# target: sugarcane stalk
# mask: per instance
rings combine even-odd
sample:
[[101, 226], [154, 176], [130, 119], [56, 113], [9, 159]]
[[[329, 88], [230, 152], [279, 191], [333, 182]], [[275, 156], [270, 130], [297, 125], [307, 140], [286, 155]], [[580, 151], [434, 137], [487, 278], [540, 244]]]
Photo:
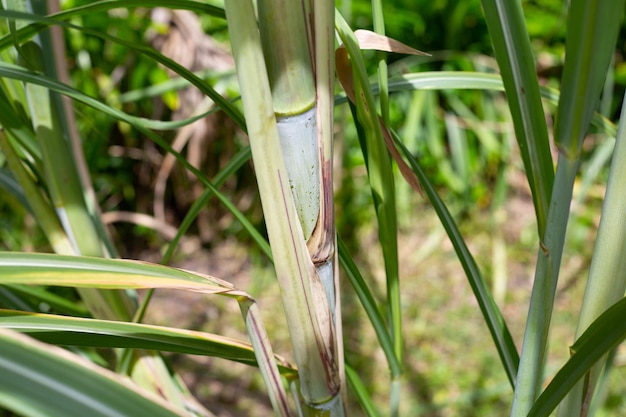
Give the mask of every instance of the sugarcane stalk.
[[[46, 221], [50, 225], [60, 222], [63, 232], [71, 244], [71, 248], [55, 246], [58, 250], [94, 256], [103, 256], [103, 249], [99, 235], [87, 209], [78, 175], [75, 169], [73, 154], [66, 139], [68, 125], [64, 121], [63, 109], [60, 96], [52, 93], [45, 88], [31, 84], [25, 84], [24, 89], [32, 123], [32, 130], [20, 128], [19, 122], [8, 123], [16, 127], [11, 133], [25, 132], [30, 136], [34, 130], [31, 142], [36, 145], [38, 153], [34, 161], [41, 176], [47, 179], [49, 202], [39, 198], [37, 193], [31, 192], [27, 195], [31, 197], [29, 202], [32, 210], [38, 213], [38, 219]], [[51, 32], [42, 32], [36, 38], [21, 45], [16, 42], [15, 47], [23, 64], [33, 71], [54, 75], [56, 71], [54, 64], [54, 54], [42, 51], [53, 51]], [[94, 315], [103, 318], [129, 318], [133, 303], [121, 292], [89, 290], [81, 290], [81, 295]], [[27, 182], [32, 182], [32, 178], [20, 175], [22, 188], [32, 188]], [[50, 241], [59, 241], [59, 233], [48, 227]], [[42, 205], [50, 204], [54, 209], [56, 219], [48, 216], [50, 213]], [[11, 5], [22, 9], [31, 7], [29, 2], [19, 2]], [[38, 3], [32, 6], [40, 13], [45, 13], [45, 4]], [[19, 168], [15, 160], [13, 164], [14, 170]]]
[[[323, 89], [315, 90], [316, 81], [311, 62], [313, 51], [310, 40], [313, 32], [305, 22], [317, 20], [304, 13], [315, 13], [319, 10], [315, 4], [304, 4], [288, 1], [258, 1], [259, 29], [254, 16], [252, 4], [247, 0], [226, 2], [226, 10], [251, 145], [263, 208], [299, 374], [299, 395], [304, 410], [310, 415], [343, 415], [343, 400], [340, 394], [342, 381], [337, 344], [338, 337], [333, 308], [336, 304], [334, 253], [334, 230], [332, 219], [332, 194], [328, 185], [331, 156], [328, 137], [325, 146], [320, 146], [318, 137], [330, 135], [332, 125], [327, 119], [320, 123], [316, 97], [323, 95], [326, 103], [332, 103], [328, 95], [330, 75], [320, 76], [325, 82]], [[315, 240], [308, 248], [314, 248], [314, 257], [306, 248], [313, 235]], [[325, 129], [323, 134], [319, 134], [318, 123]], [[326, 181], [325, 189], [320, 186], [322, 177]]]
[[[623, 297], [626, 287], [626, 224], [623, 220], [623, 215], [626, 210], [626, 196], [623, 192], [623, 185], [626, 180], [626, 125], [626, 108], [622, 106], [622, 112], [607, 187], [604, 204], [588, 278], [576, 333], [576, 340], [582, 335], [598, 316]], [[607, 358], [603, 358], [591, 371], [588, 378], [576, 385], [564, 400], [559, 408], [558, 415], [563, 416], [587, 415], [590, 401], [583, 401], [583, 392], [587, 392], [590, 399]]]
[[625, 0], [609, 1], [573, 0], [568, 11], [566, 54], [555, 127], [555, 143], [559, 151], [556, 174], [548, 214], [545, 236], [541, 241], [533, 286], [511, 413], [512, 417], [526, 416], [537, 397], [541, 388], [549, 330], [555, 297], [573, 187], [580, 159], [582, 145], [602, 90], [618, 33], [621, 16], [614, 10], [624, 10]]

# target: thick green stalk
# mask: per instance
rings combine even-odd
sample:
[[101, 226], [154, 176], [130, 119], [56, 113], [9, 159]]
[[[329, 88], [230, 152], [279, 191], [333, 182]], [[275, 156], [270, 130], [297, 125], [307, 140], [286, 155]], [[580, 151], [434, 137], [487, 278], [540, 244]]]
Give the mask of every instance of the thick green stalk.
[[258, 0], [258, 21], [273, 101], [275, 112], [278, 116], [300, 114], [314, 105], [315, 99], [315, 89], [307, 31], [303, 7], [300, 1], [284, 0]]
[[[333, 7], [328, 1], [299, 4], [298, 2], [281, 0], [264, 0], [259, 2], [259, 25], [283, 156], [295, 205], [310, 255], [324, 290], [337, 335], [341, 335], [340, 326], [337, 275], [334, 260], [335, 235], [332, 196], [332, 135], [332, 97], [331, 82], [333, 49], [332, 38]], [[339, 374], [343, 376], [342, 365], [342, 349], [336, 344], [326, 347], [334, 351], [338, 362]], [[319, 70], [313, 72], [312, 61], [320, 65]]]
[[268, 234], [273, 254], [296, 361], [298, 365], [301, 396], [313, 415], [323, 415], [339, 401], [342, 410], [340, 398], [340, 377], [334, 345], [335, 333], [329, 306], [329, 301], [308, 253], [300, 221], [298, 217], [289, 182], [289, 175], [285, 166], [267, 74], [262, 70], [266, 67], [252, 4], [249, 0], [226, 1], [226, 11], [251, 147]]
[[303, 230], [305, 239], [309, 238], [317, 221], [320, 201], [319, 188], [319, 162], [317, 140], [317, 126], [315, 105], [315, 87], [303, 6], [299, 1], [279, 0], [260, 0], [258, 4], [259, 26], [274, 108], [277, 119], [280, 139], [291, 188]]
[[312, 108], [301, 113], [288, 116], [277, 116], [277, 126], [285, 164], [289, 177], [289, 183], [303, 231], [305, 240], [309, 239], [312, 234], [318, 220], [320, 200], [320, 182], [319, 153], [317, 143], [316, 109]]

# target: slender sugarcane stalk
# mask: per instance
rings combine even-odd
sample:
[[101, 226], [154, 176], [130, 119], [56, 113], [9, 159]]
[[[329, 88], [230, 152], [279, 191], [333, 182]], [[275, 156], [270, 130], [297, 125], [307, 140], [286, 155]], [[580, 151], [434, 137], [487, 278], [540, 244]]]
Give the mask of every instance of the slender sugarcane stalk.
[[[56, 219], [47, 219], [48, 223], [52, 224], [57, 221], [63, 226], [63, 232], [71, 243], [73, 253], [95, 256], [100, 256], [104, 254], [99, 234], [90, 215], [85, 202], [82, 187], [75, 167], [73, 153], [69, 145], [68, 136], [69, 125], [66, 121], [63, 107], [60, 96], [42, 87], [27, 83], [24, 88], [35, 135], [33, 143], [37, 143], [40, 158], [38, 162], [41, 176], [47, 180], [49, 200], [56, 213]], [[37, 36], [34, 41], [29, 41], [22, 45], [15, 44], [20, 59], [29, 69], [55, 76], [56, 72], [54, 51], [52, 38], [54, 34], [45, 30]], [[133, 306], [131, 300], [122, 292], [90, 290], [80, 290], [81, 294], [92, 313], [97, 317], [113, 319], [128, 319]], [[49, 202], [35, 198], [30, 201], [31, 208], [39, 213], [49, 213], [43, 208], [33, 206]], [[32, 7], [37, 13], [46, 14], [46, 4], [36, 3]], [[22, 188], [30, 188], [25, 182], [33, 180], [20, 175]], [[30, 3], [13, 4], [21, 9], [30, 8]], [[58, 234], [49, 235], [51, 241], [58, 239]], [[28, 193], [34, 198], [36, 194]]]
[[[623, 186], [626, 182], [626, 115], [626, 100], [624, 100], [620, 122], [620, 128], [617, 135], [602, 214], [584, 297], [576, 333], [577, 340], [596, 318], [612, 305], [621, 299], [626, 289], [626, 224], [623, 220], [623, 216], [626, 211], [626, 195], [623, 191]], [[585, 385], [581, 382], [573, 389], [560, 406], [558, 415], [565, 416], [587, 415], [590, 400], [604, 364], [604, 358], [590, 372]]]
[[555, 141], [559, 151], [555, 181], [551, 198], [545, 235], [538, 253], [538, 260], [530, 303], [511, 415], [519, 417], [526, 416], [539, 393], [541, 387], [548, 336], [560, 265], [573, 187], [583, 142], [602, 89], [617, 37], [621, 15], [614, 10], [624, 10], [624, 0], [618, 2], [611, 0], [572, 0], [568, 17], [568, 35], [566, 45], [566, 55], [555, 127]]

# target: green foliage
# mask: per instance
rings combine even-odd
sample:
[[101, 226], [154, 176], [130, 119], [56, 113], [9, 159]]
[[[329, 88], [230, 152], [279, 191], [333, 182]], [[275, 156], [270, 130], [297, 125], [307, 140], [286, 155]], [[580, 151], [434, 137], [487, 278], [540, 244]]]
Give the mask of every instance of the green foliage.
[[[222, 3], [177, 0], [143, 2], [71, 0], [58, 15], [2, 9], [0, 27], [0, 250], [0, 282], [0, 328], [0, 368], [0, 408], [28, 416], [90, 415], [111, 406], [110, 414], [137, 415], [137, 406], [156, 415], [209, 415], [181, 382], [176, 361], [163, 360], [160, 351], [209, 356], [245, 364], [266, 387], [249, 390], [268, 392], [276, 414], [288, 415], [298, 408], [287, 402], [284, 387], [290, 387], [297, 402], [313, 394], [341, 400], [343, 365], [332, 360], [346, 356], [347, 414], [392, 415], [548, 415], [566, 398], [559, 415], [616, 415], [623, 411], [623, 368], [615, 351], [624, 338], [623, 247], [618, 228], [623, 180], [613, 138], [624, 139], [624, 120], [620, 118], [626, 82], [622, 1], [559, 1], [343, 0], [337, 3], [337, 37], [347, 48], [358, 99], [350, 103], [338, 84], [335, 88], [335, 179], [334, 208], [339, 239], [328, 238], [342, 270], [343, 338], [324, 327], [335, 313], [333, 298], [303, 277], [315, 278], [293, 220], [279, 228], [296, 255], [275, 242], [271, 249], [265, 235], [274, 235], [292, 194], [286, 191], [261, 204], [256, 186], [277, 185], [263, 171], [280, 159], [276, 149], [252, 162], [247, 134], [267, 141], [266, 117], [259, 117], [259, 105], [250, 110], [250, 91], [261, 100], [291, 102], [289, 93], [262, 94], [263, 63], [242, 66], [240, 46], [250, 48], [248, 31], [228, 25]], [[221, 294], [240, 303], [233, 315], [227, 306], [211, 324], [220, 333], [235, 334], [242, 316], [251, 343], [201, 331], [140, 324], [153, 302], [133, 290], [164, 287]], [[242, 248], [240, 266], [251, 260], [260, 271], [245, 288], [257, 299], [273, 338], [267, 338], [253, 296], [210, 277], [155, 265], [87, 258], [17, 254], [27, 252], [144, 258], [164, 264], [231, 247]], [[371, 29], [431, 54], [427, 57], [360, 51], [352, 30]], [[423, 188], [423, 197], [405, 184], [384, 141], [386, 131]], [[260, 282], [275, 258], [287, 311], [276, 311], [277, 285]], [[216, 39], [213, 60], [228, 62], [217, 70], [187, 59]], [[308, 325], [290, 323], [291, 342], [281, 339], [283, 312], [290, 320], [301, 307], [315, 334], [307, 340]], [[49, 25], [62, 29], [64, 48], [41, 47], [31, 41], [47, 42]], [[153, 7], [190, 10], [194, 13], [160, 21]], [[304, 301], [297, 300], [284, 278], [299, 275]], [[208, 270], [229, 281], [224, 259], [217, 259]], [[270, 350], [287, 354], [293, 347], [300, 371]], [[60, 106], [59, 96], [71, 97], [75, 120]], [[239, 63], [237, 80], [228, 45], [233, 40]], [[68, 72], [43, 65], [67, 59]], [[328, 365], [328, 386], [313, 380]], [[202, 314], [223, 304], [207, 297]], [[307, 51], [301, 47], [303, 72], [311, 71]], [[327, 309], [324, 320], [315, 314], [314, 302]], [[264, 415], [259, 404], [239, 413]], [[298, 405], [315, 414], [322, 412], [304, 401]], [[299, 92], [311, 97], [310, 78]], [[582, 395], [599, 386], [593, 402]], [[269, 51], [279, 53], [278, 40], [270, 40]], [[592, 250], [600, 215], [604, 224]], [[80, 408], [83, 394], [95, 408]], [[528, 281], [536, 268], [531, 301]], [[582, 280], [590, 275], [584, 303]], [[312, 369], [298, 357], [314, 357]], [[285, 64], [276, 64], [274, 85]], [[30, 52], [40, 49], [41, 66]], [[105, 224], [130, 220], [131, 226]], [[193, 392], [204, 401], [202, 386]], [[279, 269], [291, 261], [297, 269]], [[341, 343], [328, 349], [327, 340]], [[563, 356], [571, 344], [571, 359]], [[245, 27], [256, 34], [254, 22]]]

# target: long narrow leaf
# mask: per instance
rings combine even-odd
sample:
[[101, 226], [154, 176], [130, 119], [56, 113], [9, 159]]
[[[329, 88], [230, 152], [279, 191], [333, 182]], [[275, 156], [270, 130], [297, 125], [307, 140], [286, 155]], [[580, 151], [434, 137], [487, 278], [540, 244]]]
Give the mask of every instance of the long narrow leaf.
[[37, 303], [44, 303], [56, 312], [63, 314], [75, 315], [85, 317], [89, 315], [89, 311], [83, 306], [77, 304], [68, 299], [53, 293], [45, 288], [35, 286], [21, 285], [7, 285], [6, 287], [15, 293], [28, 297], [37, 301]]
[[[102, 347], [154, 350], [196, 355], [212, 356], [232, 360], [250, 365], [257, 366], [255, 355], [251, 345], [228, 337], [202, 332], [142, 324], [91, 319], [43, 314], [27, 313], [19, 311], [0, 309], [0, 327], [15, 330], [32, 337], [42, 342], [63, 346]], [[296, 369], [281, 358], [277, 358], [284, 373], [293, 373]]]
[[[147, 5], [144, 0], [102, 0], [69, 9], [50, 16], [60, 20], [69, 20], [74, 17], [88, 14], [100, 11], [107, 11], [117, 8], [124, 8], [143, 7]], [[210, 4], [187, 0], [151, 0], [150, 5], [153, 7], [167, 7], [190, 10], [221, 18], [225, 18], [224, 9]], [[20, 41], [29, 38], [43, 29], [47, 25], [40, 23], [27, 25], [19, 30], [15, 37], [8, 35], [0, 39], [0, 51], [12, 46], [15, 39]]]
[[184, 289], [202, 293], [226, 295], [235, 298], [239, 297], [250, 298], [245, 292], [238, 290], [225, 281], [213, 277], [196, 274], [173, 268], [139, 261], [42, 254], [15, 252], [0, 252], [0, 284], [19, 284], [67, 286], [120, 289], [161, 288]]
[[347, 380], [364, 410], [366, 415], [369, 417], [379, 417], [380, 415], [366, 389], [365, 385], [359, 377], [355, 370], [347, 364], [346, 367], [346, 374]]
[[595, 111], [613, 54], [624, 12], [625, 0], [571, 0], [567, 25], [568, 29], [565, 55], [566, 57], [561, 85], [561, 93], [555, 127], [555, 141], [560, 150], [570, 158], [576, 158], [580, 151], [584, 137], [587, 133], [591, 118]]
[[539, 236], [543, 238], [547, 222], [548, 210], [554, 176], [554, 172], [542, 102], [540, 96], [538, 80], [528, 34], [520, 1], [498, 0], [482, 0], [483, 8], [507, 95], [508, 102], [513, 119], [516, 135], [532, 194], [536, 213]]
[[[20, 19], [36, 22], [42, 26], [38, 29], [53, 25], [56, 25], [81, 31], [89, 35], [104, 39], [126, 47], [153, 59], [187, 80], [214, 101], [241, 129], [245, 131], [245, 123], [243, 117], [238, 109], [218, 93], [207, 83], [195, 74], [173, 60], [166, 57], [152, 48], [127, 41], [96, 30], [86, 28], [68, 23], [62, 20], [57, 20], [53, 15], [50, 17], [43, 17], [31, 14], [17, 12], [4, 10], [0, 10], [0, 17], [4, 17], [10, 19]], [[26, 38], [26, 32], [18, 31], [15, 36], [19, 39]], [[3, 45], [0, 39], [0, 47]]]
[[[495, 74], [466, 71], [438, 71], [432, 72], [409, 73], [394, 77], [389, 79], [389, 92], [424, 90], [467, 89], [498, 91], [504, 91], [504, 86], [501, 77]], [[615, 124], [598, 112], [594, 112], [591, 123], [595, 127], [611, 136], [615, 136], [617, 129]], [[557, 90], [541, 85], [540, 90], [542, 98], [554, 104], [558, 103], [560, 94]], [[335, 104], [343, 104], [348, 100], [345, 94], [338, 94], [335, 99]], [[378, 94], [379, 88], [375, 83], [370, 85], [374, 94]]]
[[486, 322], [499, 354], [502, 363], [510, 383], [514, 388], [519, 362], [519, 356], [513, 340], [504, 319], [491, 294], [474, 259], [469, 250], [451, 215], [415, 158], [394, 133], [394, 140], [418, 177], [424, 189], [451, 241], [459, 258]]
[[386, 275], [387, 291], [387, 306], [389, 310], [390, 332], [394, 347], [394, 351], [399, 363], [402, 363], [402, 323], [397, 242], [397, 224], [394, 180], [390, 156], [385, 145], [372, 91], [369, 87], [369, 83], [361, 50], [355, 35], [340, 14], [336, 11], [336, 28], [344, 45], [336, 51], [337, 72], [353, 74], [354, 92], [356, 99], [356, 122], [363, 128], [357, 131], [363, 135], [360, 139], [368, 173], [369, 182], [378, 222], [379, 239], [383, 254]]
[[370, 290], [344, 244], [342, 240], [338, 238], [339, 259], [342, 266], [370, 321], [385, 355], [390, 368], [392, 375], [401, 375], [401, 367], [393, 349], [393, 344], [383, 318], [379, 311], [377, 304]]
[[253, 299], [246, 293], [235, 288], [231, 284], [216, 278], [159, 265], [136, 261], [41, 254], [4, 252], [0, 252], [0, 284], [20, 284], [69, 286], [81, 288], [132, 289], [147, 288], [166, 288], [191, 291], [207, 294], [223, 295], [237, 300], [241, 308], [260, 368], [276, 412], [280, 415], [287, 416], [289, 412], [286, 406], [286, 396], [268, 338]]
[[28, 337], [6, 329], [0, 329], [0, 343], [2, 347], [0, 358], [0, 405], [28, 417], [100, 417], [149, 415], [155, 417], [179, 417], [189, 415], [183, 410], [176, 410], [162, 400], [140, 389], [117, 375], [96, 366], [64, 350], [35, 341]]
[[559, 403], [570, 390], [593, 366], [598, 360], [621, 343], [626, 337], [626, 299], [623, 298], [597, 318], [580, 337], [570, 349], [572, 356], [554, 377], [550, 383], [536, 401], [527, 417], [540, 417], [549, 416]]

